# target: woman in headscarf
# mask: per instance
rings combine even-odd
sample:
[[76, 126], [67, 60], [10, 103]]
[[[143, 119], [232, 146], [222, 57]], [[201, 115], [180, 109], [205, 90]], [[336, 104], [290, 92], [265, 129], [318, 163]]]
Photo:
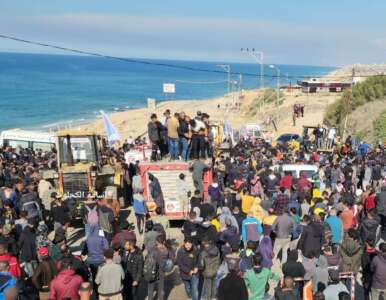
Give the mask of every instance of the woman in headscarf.
[[235, 227], [239, 233], [239, 228], [238, 223], [236, 219], [232, 214], [229, 208], [228, 207], [224, 207], [223, 206], [222, 211], [219, 217], [219, 221], [221, 225], [221, 228], [225, 228], [226, 226], [226, 220], [229, 219], [231, 223], [231, 225]]
[[271, 268], [273, 264], [272, 260], [274, 256], [271, 238], [267, 235], [265, 235], [261, 241], [258, 248], [258, 252], [261, 254], [263, 259], [262, 260], [261, 266], [269, 269]]

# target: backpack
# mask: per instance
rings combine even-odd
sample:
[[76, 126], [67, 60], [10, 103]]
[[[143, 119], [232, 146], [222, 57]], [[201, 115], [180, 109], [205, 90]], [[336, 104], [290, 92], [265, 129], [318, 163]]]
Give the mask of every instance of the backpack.
[[244, 273], [248, 270], [252, 269], [254, 264], [253, 263], [253, 256], [255, 255], [251, 255], [247, 256], [244, 251], [241, 256], [240, 265], [240, 270], [243, 274]]
[[218, 288], [222, 279], [226, 277], [229, 272], [229, 270], [228, 265], [225, 260], [224, 260], [219, 267], [219, 268], [216, 274], [216, 278], [215, 283], [217, 288]]
[[214, 278], [216, 275], [220, 265], [220, 255], [212, 256], [207, 255], [204, 259], [205, 268], [204, 269], [202, 274], [204, 278]]
[[91, 225], [95, 225], [99, 223], [99, 218], [96, 205], [95, 207], [91, 209], [87, 206], [85, 206], [87, 210], [87, 224]]
[[144, 263], [143, 271], [143, 275], [144, 279], [148, 282], [153, 282], [159, 279], [159, 266], [153, 255], [150, 252], [146, 257]]
[[109, 217], [108, 219], [109, 213], [105, 213], [101, 211], [100, 210], [99, 222], [100, 228], [104, 231], [108, 233], [112, 233], [112, 226], [110, 222], [109, 221]]

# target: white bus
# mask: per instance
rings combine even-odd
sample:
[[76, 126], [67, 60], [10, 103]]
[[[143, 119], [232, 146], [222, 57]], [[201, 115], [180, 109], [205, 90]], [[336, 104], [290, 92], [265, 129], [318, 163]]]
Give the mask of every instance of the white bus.
[[34, 150], [39, 149], [47, 151], [51, 149], [55, 146], [56, 137], [47, 132], [29, 131], [17, 129], [12, 129], [10, 130], [6, 130], [1, 132], [0, 137], [0, 147], [9, 146], [14, 148], [19, 147], [25, 148], [29, 148]]

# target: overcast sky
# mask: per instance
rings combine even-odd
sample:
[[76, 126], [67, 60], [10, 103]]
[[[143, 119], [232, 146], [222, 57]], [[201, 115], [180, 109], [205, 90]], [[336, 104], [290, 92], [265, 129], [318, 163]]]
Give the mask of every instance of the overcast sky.
[[[320, 0], [316, 1], [304, 0], [238, 0], [101, 0], [0, 0], [0, 33], [33, 40], [108, 54], [129, 57], [162, 58], [171, 59], [233, 61], [248, 62], [251, 58], [240, 52], [240, 48], [247, 47], [264, 51], [267, 62], [275, 63], [337, 66], [356, 63], [386, 63], [386, 1], [382, 0]], [[0, 40], [0, 51], [59, 53], [52, 50], [46, 49], [4, 40]]]

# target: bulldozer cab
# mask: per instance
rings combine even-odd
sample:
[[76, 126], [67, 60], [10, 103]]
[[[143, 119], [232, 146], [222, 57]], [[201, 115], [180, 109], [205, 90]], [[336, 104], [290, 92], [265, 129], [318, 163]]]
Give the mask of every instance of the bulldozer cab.
[[88, 132], [65, 132], [57, 134], [58, 165], [61, 170], [67, 170], [71, 169], [76, 170], [87, 170], [93, 167], [97, 168], [100, 167], [101, 157], [101, 151], [103, 147], [101, 140], [102, 140], [101, 136]]
[[58, 163], [57, 190], [66, 198], [75, 198], [79, 200], [85, 200], [91, 195], [103, 197], [106, 187], [113, 186], [113, 181], [115, 173], [114, 167], [105, 159], [103, 154], [106, 147], [105, 139], [101, 136], [93, 132], [87, 131], [76, 130], [74, 131], [63, 131], [57, 133], [57, 155]]

